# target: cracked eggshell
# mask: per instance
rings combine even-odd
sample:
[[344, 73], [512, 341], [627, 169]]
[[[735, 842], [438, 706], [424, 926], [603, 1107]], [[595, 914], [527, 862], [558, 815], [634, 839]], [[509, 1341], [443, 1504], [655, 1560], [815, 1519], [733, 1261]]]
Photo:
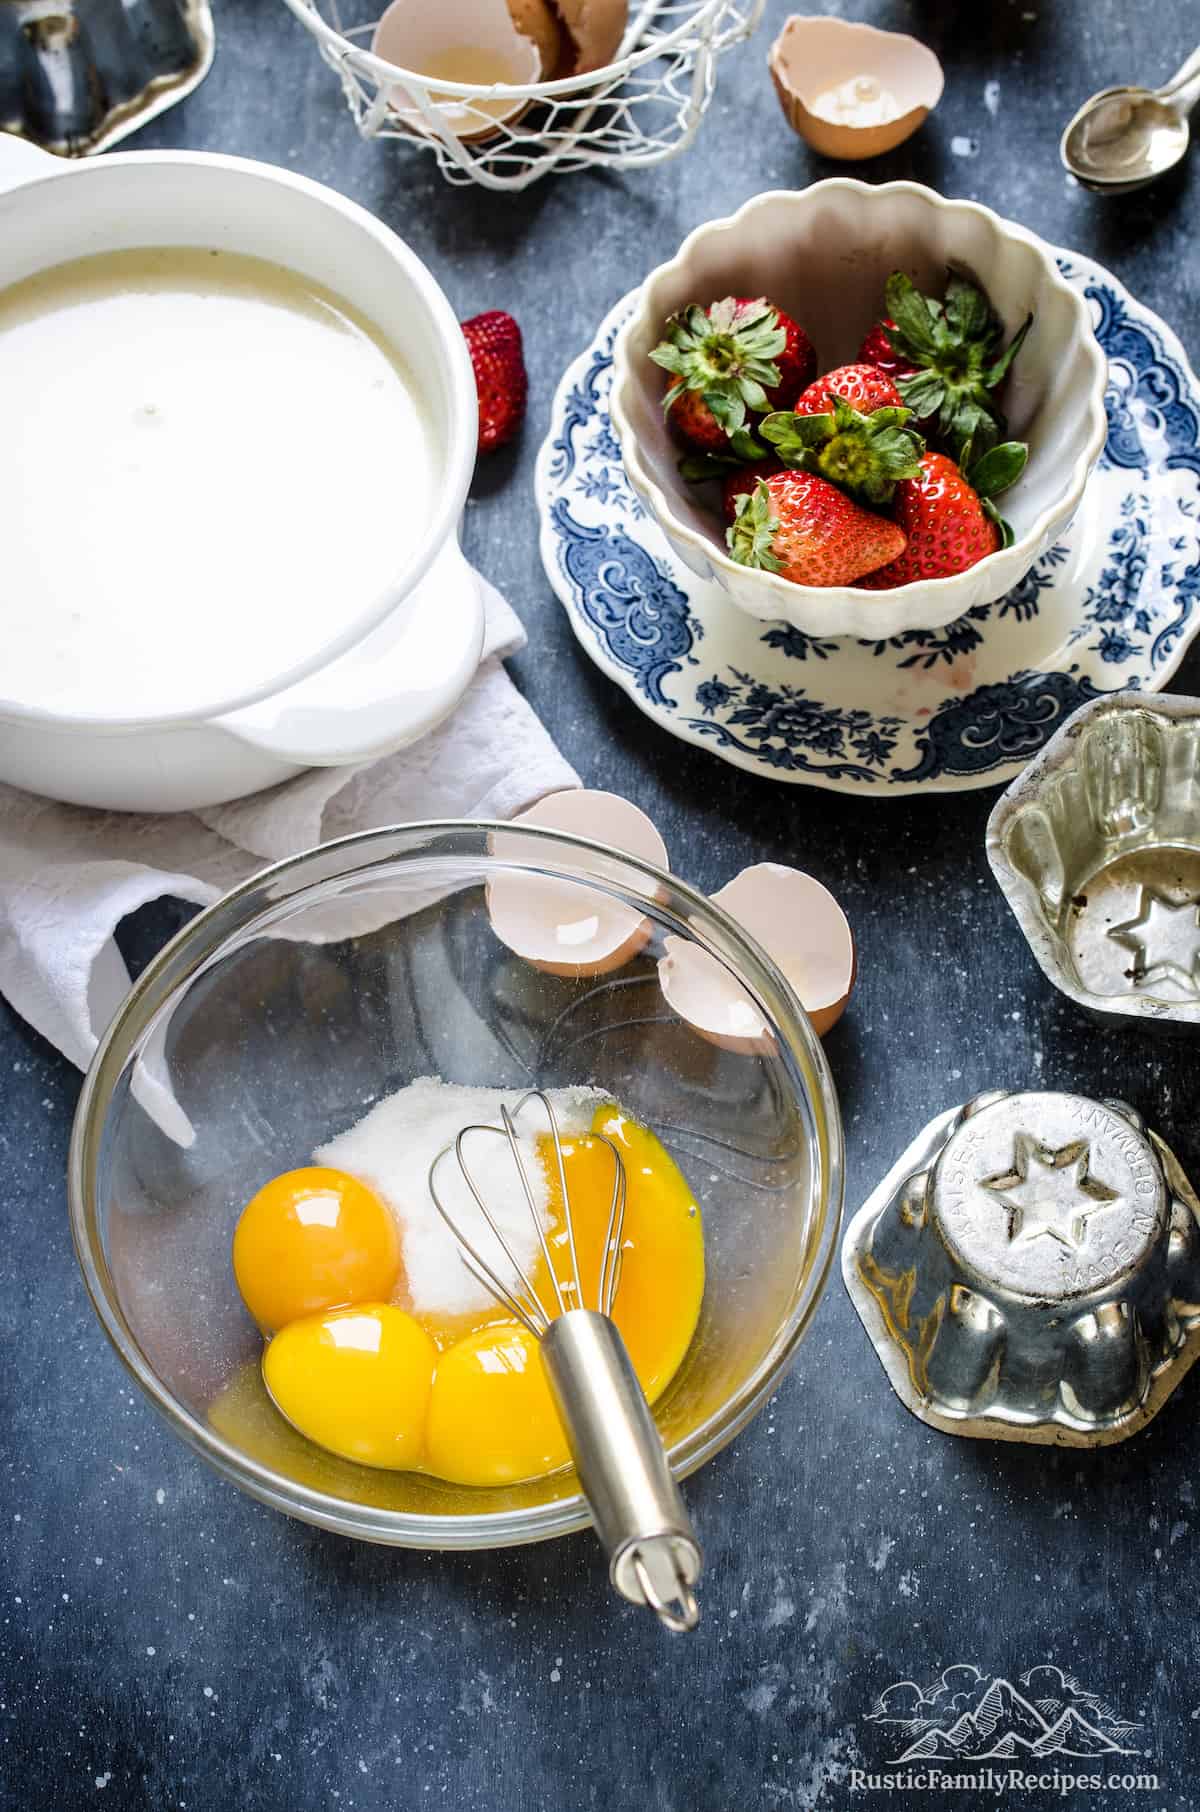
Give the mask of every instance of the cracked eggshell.
[[[493, 931], [507, 947], [543, 973], [564, 977], [598, 977], [620, 968], [644, 948], [654, 929], [649, 919], [613, 900], [589, 883], [538, 876], [514, 869], [488, 880], [487, 907]], [[631, 802], [613, 793], [581, 789], [550, 794], [513, 820], [514, 826], [533, 825], [578, 835], [668, 870], [669, 861], [665, 844], [652, 821]], [[507, 847], [503, 831], [490, 838], [493, 854], [503, 857]]]
[[626, 28], [628, 11], [627, 0], [556, 0], [557, 11], [568, 41], [558, 73], [564, 77], [573, 75], [582, 76], [607, 66], [616, 55]]
[[534, 44], [538, 52], [539, 72], [535, 79], [550, 79], [559, 66], [566, 50], [560, 10], [548, 0], [507, 0], [507, 9], [517, 33]]
[[[834, 17], [792, 15], [785, 23], [769, 52], [769, 68], [784, 114], [792, 128], [821, 155], [838, 160], [855, 160], [880, 156], [901, 144], [918, 129], [941, 98], [944, 84], [943, 69], [933, 51], [913, 37]], [[860, 124], [847, 112], [845, 118], [832, 117], [815, 103], [857, 77], [871, 86], [862, 98]], [[880, 95], [889, 96], [895, 103], [880, 119]]]
[[[374, 56], [420, 76], [440, 54], [465, 48], [492, 56], [507, 70], [507, 85], [535, 83], [552, 76], [563, 58], [565, 41], [557, 17], [547, 0], [440, 0], [437, 6], [422, 5], [421, 0], [393, 0], [379, 19], [370, 45]], [[530, 104], [526, 99], [461, 101], [457, 107], [448, 95], [440, 107], [447, 126], [466, 143], [491, 137], [501, 122], [513, 123]], [[398, 84], [390, 91], [391, 104], [406, 126], [425, 137], [431, 130], [406, 88]], [[437, 78], [423, 77], [422, 86], [434, 86]], [[485, 114], [496, 124], [481, 123], [480, 112]]]
[[[842, 1015], [855, 983], [857, 962], [853, 936], [842, 909], [828, 890], [811, 876], [784, 865], [764, 863], [743, 870], [711, 898], [759, 942], [781, 970], [803, 1004], [818, 1036], [824, 1036]], [[669, 1003], [703, 1036], [723, 1048], [746, 1053], [764, 1050], [772, 1034], [748, 993], [713, 956], [679, 939], [667, 938], [659, 966], [660, 984]]]
[[716, 957], [686, 939], [669, 935], [664, 940], [664, 954], [657, 965], [660, 987], [667, 1004], [703, 1038], [720, 1048], [744, 1055], [764, 1054], [774, 1045], [773, 1035], [750, 996]]

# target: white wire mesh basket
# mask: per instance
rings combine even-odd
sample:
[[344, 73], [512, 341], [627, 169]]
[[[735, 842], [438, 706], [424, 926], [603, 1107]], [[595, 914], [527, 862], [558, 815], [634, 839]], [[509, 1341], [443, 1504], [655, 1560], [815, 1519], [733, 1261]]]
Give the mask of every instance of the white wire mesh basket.
[[524, 84], [471, 85], [407, 71], [372, 54], [369, 47], [378, 21], [380, 0], [284, 0], [316, 40], [321, 55], [339, 77], [352, 114], [363, 138], [398, 138], [432, 151], [444, 176], [453, 183], [475, 182], [494, 190], [521, 190], [545, 174], [602, 166], [628, 168], [651, 165], [676, 155], [692, 142], [715, 89], [717, 58], [751, 34], [761, 18], [766, 0], [650, 0], [631, 6], [629, 23], [613, 63], [583, 76]]

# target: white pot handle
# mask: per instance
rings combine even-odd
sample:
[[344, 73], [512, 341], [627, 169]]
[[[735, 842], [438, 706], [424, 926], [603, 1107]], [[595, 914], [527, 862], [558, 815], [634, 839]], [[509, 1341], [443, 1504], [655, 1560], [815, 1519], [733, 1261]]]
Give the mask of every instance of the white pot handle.
[[62, 172], [66, 167], [61, 160], [26, 140], [7, 132], [0, 132], [0, 194], [42, 177]]
[[478, 667], [483, 644], [484, 610], [477, 577], [451, 536], [418, 586], [379, 627], [343, 656], [284, 692], [214, 720], [215, 725], [255, 748], [299, 766], [341, 766], [368, 761], [417, 741], [454, 709]]

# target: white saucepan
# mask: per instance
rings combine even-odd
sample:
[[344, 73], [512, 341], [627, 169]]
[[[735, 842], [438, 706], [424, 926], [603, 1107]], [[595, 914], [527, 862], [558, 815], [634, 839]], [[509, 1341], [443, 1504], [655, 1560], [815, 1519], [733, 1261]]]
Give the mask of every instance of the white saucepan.
[[[402, 240], [360, 208], [323, 186], [273, 167], [237, 158], [197, 153], [131, 153], [68, 165], [9, 135], [0, 134], [0, 289], [43, 269], [89, 254], [158, 245], [203, 245], [271, 260], [340, 294], [377, 326], [415, 380], [436, 447], [435, 501], [423, 534], [382, 596], [331, 598], [327, 640], [318, 648], [281, 650], [279, 670], [267, 685], [239, 684], [236, 646], [230, 652], [227, 694], [193, 714], [114, 718], [72, 716], [6, 699], [0, 655], [0, 780], [75, 804], [153, 811], [194, 809], [260, 790], [311, 766], [352, 765], [394, 751], [420, 738], [454, 707], [475, 672], [482, 644], [483, 612], [477, 582], [458, 549], [457, 526], [476, 456], [477, 403], [470, 361], [455, 316], [433, 277]], [[201, 623], [171, 627], [186, 661], [188, 634], [204, 635]], [[331, 523], [330, 534], [353, 534], [355, 525]], [[164, 598], [169, 601], [170, 572], [163, 572]]]

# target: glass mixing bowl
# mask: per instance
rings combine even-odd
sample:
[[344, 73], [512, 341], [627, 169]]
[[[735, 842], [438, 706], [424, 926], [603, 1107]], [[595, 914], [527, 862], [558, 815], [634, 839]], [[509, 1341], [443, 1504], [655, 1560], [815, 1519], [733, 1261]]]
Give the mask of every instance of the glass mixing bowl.
[[[654, 1130], [684, 1170], [703, 1212], [707, 1277], [699, 1326], [683, 1365], [654, 1410], [677, 1476], [686, 1476], [726, 1444], [766, 1400], [801, 1338], [826, 1281], [842, 1204], [842, 1141], [836, 1098], [822, 1050], [795, 996], [765, 953], [718, 908], [666, 873], [583, 839], [533, 828], [458, 822], [409, 826], [350, 837], [267, 869], [194, 919], [143, 973], [109, 1028], [83, 1086], [70, 1150], [69, 1205], [79, 1262], [98, 1317], [130, 1373], [178, 1433], [223, 1475], [272, 1507], [349, 1536], [423, 1549], [478, 1548], [543, 1539], [585, 1526], [589, 1516], [572, 1471], [509, 1488], [468, 1488], [349, 1464], [309, 1444], [274, 1411], [260, 1380], [261, 1342], [236, 1292], [229, 1254], [242, 1206], [270, 1176], [310, 1161], [313, 1149], [358, 1120], [377, 1100], [421, 1075], [512, 1090], [592, 1082]], [[615, 902], [643, 916], [649, 941], [616, 972], [586, 980], [545, 974], [501, 944], [488, 919], [486, 882], [507, 869], [577, 887], [582, 911]], [[701, 1036], [666, 1005], [656, 963], [668, 937], [700, 945], [750, 992], [769, 1028], [749, 1049], [724, 1049]]]

